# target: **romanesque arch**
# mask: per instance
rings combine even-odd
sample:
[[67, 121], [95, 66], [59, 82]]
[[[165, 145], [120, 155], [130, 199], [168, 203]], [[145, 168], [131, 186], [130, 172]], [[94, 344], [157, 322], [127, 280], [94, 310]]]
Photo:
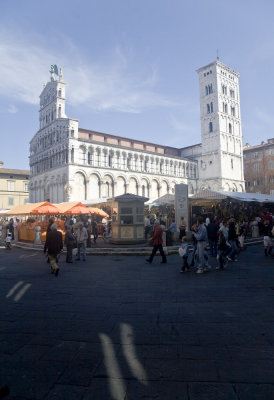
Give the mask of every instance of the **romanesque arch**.
[[126, 193], [126, 181], [124, 177], [122, 176], [118, 176], [116, 182], [115, 196], [118, 196]]
[[105, 198], [113, 197], [113, 193], [114, 181], [113, 177], [109, 174], [106, 174], [103, 178], [101, 186], [101, 197], [107, 197]]
[[89, 176], [89, 184], [88, 197], [89, 199], [93, 199], [100, 198], [100, 176], [97, 174], [94, 173]]
[[138, 195], [138, 183], [137, 178], [133, 177], [130, 177], [128, 181], [128, 187], [127, 192], [130, 193], [137, 195]]
[[237, 187], [235, 183], [233, 183], [232, 186], [231, 190], [232, 188], [232, 192], [237, 192]]
[[150, 197], [149, 194], [149, 182], [146, 178], [142, 178], [141, 181], [141, 195], [145, 197]]
[[74, 183], [73, 187], [74, 197], [76, 201], [81, 201], [86, 200], [86, 191], [87, 193], [86, 186], [86, 179], [85, 175], [81, 172], [76, 172], [74, 176]]
[[160, 197], [160, 185], [158, 180], [154, 179], [153, 178], [151, 182], [151, 186], [150, 197], [152, 198], [156, 198], [156, 199]]
[[168, 193], [169, 193], [169, 186], [167, 181], [163, 180], [161, 186], [161, 191], [160, 196], [162, 196]]

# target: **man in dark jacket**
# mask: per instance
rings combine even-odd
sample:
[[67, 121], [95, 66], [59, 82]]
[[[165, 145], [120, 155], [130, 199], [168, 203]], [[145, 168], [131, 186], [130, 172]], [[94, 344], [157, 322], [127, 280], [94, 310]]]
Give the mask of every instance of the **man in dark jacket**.
[[57, 256], [61, 251], [63, 249], [63, 245], [62, 236], [61, 232], [57, 231], [57, 227], [56, 223], [51, 225], [51, 230], [47, 234], [46, 242], [44, 248], [44, 252], [45, 254], [48, 249], [48, 255], [49, 261], [51, 265], [51, 272], [56, 275], [57, 277], [59, 272], [59, 268], [57, 264]]
[[217, 255], [217, 248], [218, 236], [218, 232], [219, 228], [215, 220], [214, 221], [209, 223], [207, 226], [207, 230], [208, 238], [210, 249], [210, 255], [214, 257], [218, 256]]

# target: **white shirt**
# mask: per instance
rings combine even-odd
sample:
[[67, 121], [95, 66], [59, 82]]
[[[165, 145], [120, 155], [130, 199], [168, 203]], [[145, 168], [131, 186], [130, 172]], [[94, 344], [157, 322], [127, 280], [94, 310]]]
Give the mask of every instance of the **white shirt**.
[[150, 220], [147, 216], [147, 218], [145, 218], [144, 225], [146, 226], [150, 226]]

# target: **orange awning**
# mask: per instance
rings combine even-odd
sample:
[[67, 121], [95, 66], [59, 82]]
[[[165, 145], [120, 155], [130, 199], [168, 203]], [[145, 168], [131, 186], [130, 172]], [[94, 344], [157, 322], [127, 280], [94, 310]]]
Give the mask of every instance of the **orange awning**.
[[61, 214], [70, 215], [89, 214], [90, 214], [90, 210], [80, 202], [73, 202], [69, 203], [66, 203], [54, 204], [59, 210]]
[[90, 211], [91, 209], [91, 214], [103, 216], [102, 217], [108, 218], [109, 216], [106, 212], [101, 209], [94, 207], [88, 207]]
[[6, 215], [26, 215], [30, 214], [33, 210], [47, 203], [48, 202], [42, 202], [38, 203], [31, 203], [17, 206], [10, 210], [11, 211], [6, 212]]
[[33, 210], [29, 213], [31, 214], [36, 215], [43, 215], [48, 214], [46, 215], [60, 214], [60, 210], [55, 206], [48, 202], [45, 203], [37, 207]]
[[63, 214], [70, 209], [76, 205], [80, 203], [78, 202], [67, 202], [63, 203], [54, 203], [53, 205], [58, 208], [61, 214]]

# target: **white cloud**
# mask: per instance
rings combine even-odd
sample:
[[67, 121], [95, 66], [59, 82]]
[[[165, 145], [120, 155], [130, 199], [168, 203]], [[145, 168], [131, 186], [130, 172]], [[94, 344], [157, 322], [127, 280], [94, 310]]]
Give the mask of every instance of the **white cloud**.
[[18, 112], [18, 108], [14, 105], [10, 105], [8, 108], [8, 113], [14, 114]]
[[157, 92], [158, 75], [156, 67], [142, 74], [133, 72], [133, 68], [125, 53], [117, 46], [109, 56], [107, 61], [90, 64], [68, 38], [58, 38], [58, 50], [50, 49], [44, 45], [43, 40], [35, 39], [30, 43], [29, 39], [20, 35], [16, 35], [3, 29], [0, 33], [0, 56], [1, 60], [0, 69], [0, 96], [26, 103], [38, 104], [43, 82], [49, 79], [49, 66], [54, 63], [64, 66], [64, 77], [69, 86], [67, 93], [68, 102], [75, 106], [81, 105], [94, 110], [110, 110], [133, 113], [138, 113], [148, 108], [155, 107], [176, 107], [179, 102]]

